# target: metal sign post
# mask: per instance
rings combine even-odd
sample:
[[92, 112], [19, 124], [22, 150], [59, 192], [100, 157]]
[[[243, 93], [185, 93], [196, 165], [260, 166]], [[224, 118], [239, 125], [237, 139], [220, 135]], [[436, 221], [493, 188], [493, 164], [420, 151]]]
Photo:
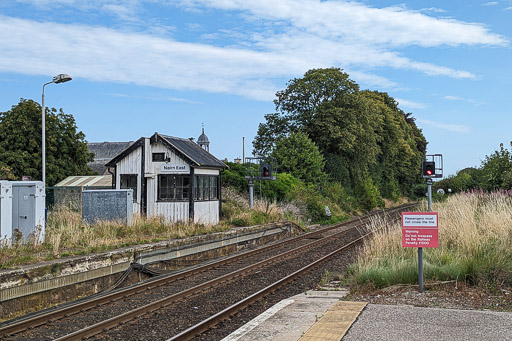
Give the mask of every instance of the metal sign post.
[[249, 190], [249, 196], [250, 202], [249, 200], [250, 205], [250, 209], [253, 209], [254, 201], [254, 181], [252, 177], [251, 176], [248, 180]]
[[[418, 269], [419, 273], [418, 277], [419, 285], [419, 292], [423, 294], [423, 252], [423, 248], [419, 246], [418, 251]], [[428, 207], [427, 211], [432, 212], [431, 204], [432, 202], [432, 182], [433, 182], [431, 178], [427, 178], [427, 191], [428, 203]]]
[[[426, 155], [425, 159], [422, 163], [422, 177], [426, 179], [427, 187], [428, 208], [427, 213], [417, 213], [415, 218], [411, 213], [406, 219], [402, 213], [403, 243], [403, 247], [409, 247], [418, 246], [418, 274], [419, 292], [423, 294], [423, 279], [424, 275], [423, 266], [423, 246], [428, 247], [438, 247], [438, 228], [437, 213], [429, 214], [432, 210], [432, 188], [433, 178], [441, 178], [443, 174], [443, 159], [441, 154], [436, 154], [432, 155]], [[405, 223], [408, 218], [410, 222], [414, 221], [414, 223]], [[417, 230], [412, 229], [413, 225]], [[435, 230], [433, 224], [435, 220]], [[405, 227], [409, 227], [408, 231]]]

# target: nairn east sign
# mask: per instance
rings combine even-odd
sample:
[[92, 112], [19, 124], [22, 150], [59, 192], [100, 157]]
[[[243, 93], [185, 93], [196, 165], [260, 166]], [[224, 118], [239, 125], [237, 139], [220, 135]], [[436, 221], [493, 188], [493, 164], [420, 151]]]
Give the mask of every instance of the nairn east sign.
[[439, 243], [438, 234], [438, 212], [402, 212], [402, 247], [426, 247], [437, 248]]
[[162, 164], [160, 168], [160, 172], [163, 173], [190, 173], [190, 166], [187, 164]]

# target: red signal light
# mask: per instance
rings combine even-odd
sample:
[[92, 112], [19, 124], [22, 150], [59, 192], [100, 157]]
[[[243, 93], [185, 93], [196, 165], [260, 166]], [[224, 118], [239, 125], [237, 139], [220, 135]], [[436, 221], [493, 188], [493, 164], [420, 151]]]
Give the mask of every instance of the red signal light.
[[435, 176], [435, 162], [431, 161], [424, 161], [422, 165], [422, 173], [423, 177], [431, 177]]

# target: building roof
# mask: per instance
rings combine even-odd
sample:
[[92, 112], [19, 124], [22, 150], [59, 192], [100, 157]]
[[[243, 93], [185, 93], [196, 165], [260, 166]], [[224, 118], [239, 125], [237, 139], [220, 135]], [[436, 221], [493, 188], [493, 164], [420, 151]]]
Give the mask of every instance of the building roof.
[[226, 165], [196, 143], [190, 140], [166, 135], [159, 135], [169, 143], [174, 149], [179, 151], [193, 161], [197, 165], [202, 167], [227, 168]]
[[96, 175], [94, 176], [70, 176], [59, 182], [54, 187], [112, 187], [112, 175]]
[[114, 157], [135, 142], [132, 141], [128, 142], [104, 142], [88, 143], [88, 151], [95, 154], [94, 159], [97, 160], [103, 159], [107, 161], [111, 160]]
[[[204, 167], [225, 169], [227, 166], [207, 151], [202, 148], [196, 143], [188, 139], [181, 138], [155, 133], [150, 139], [151, 143], [160, 142], [172, 150], [182, 158], [195, 167]], [[109, 161], [105, 166], [112, 167], [122, 159], [139, 147], [143, 145], [145, 139], [142, 137]]]
[[88, 166], [99, 174], [101, 175], [106, 173], [107, 169], [105, 164], [117, 155], [134, 143], [133, 140], [129, 142], [102, 142], [88, 143], [88, 148], [89, 152], [94, 154], [94, 160], [88, 163]]

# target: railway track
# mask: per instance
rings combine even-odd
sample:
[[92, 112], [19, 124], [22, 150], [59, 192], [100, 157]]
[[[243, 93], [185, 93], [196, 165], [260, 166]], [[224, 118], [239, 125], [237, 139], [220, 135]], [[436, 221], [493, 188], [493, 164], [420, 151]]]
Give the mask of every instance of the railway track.
[[[264, 247], [221, 259], [201, 266], [158, 277], [154, 280], [103, 295], [58, 309], [39, 314], [33, 317], [0, 326], [0, 335], [9, 340], [51, 339], [60, 340], [76, 340], [85, 338], [102, 339], [152, 339], [169, 337], [173, 340], [187, 340], [207, 330], [251, 305], [300, 277], [312, 269], [326, 262], [357, 243], [361, 238], [361, 228], [356, 228], [379, 212], [368, 216], [324, 228]], [[384, 212], [388, 217], [410, 208], [409, 205]]]

